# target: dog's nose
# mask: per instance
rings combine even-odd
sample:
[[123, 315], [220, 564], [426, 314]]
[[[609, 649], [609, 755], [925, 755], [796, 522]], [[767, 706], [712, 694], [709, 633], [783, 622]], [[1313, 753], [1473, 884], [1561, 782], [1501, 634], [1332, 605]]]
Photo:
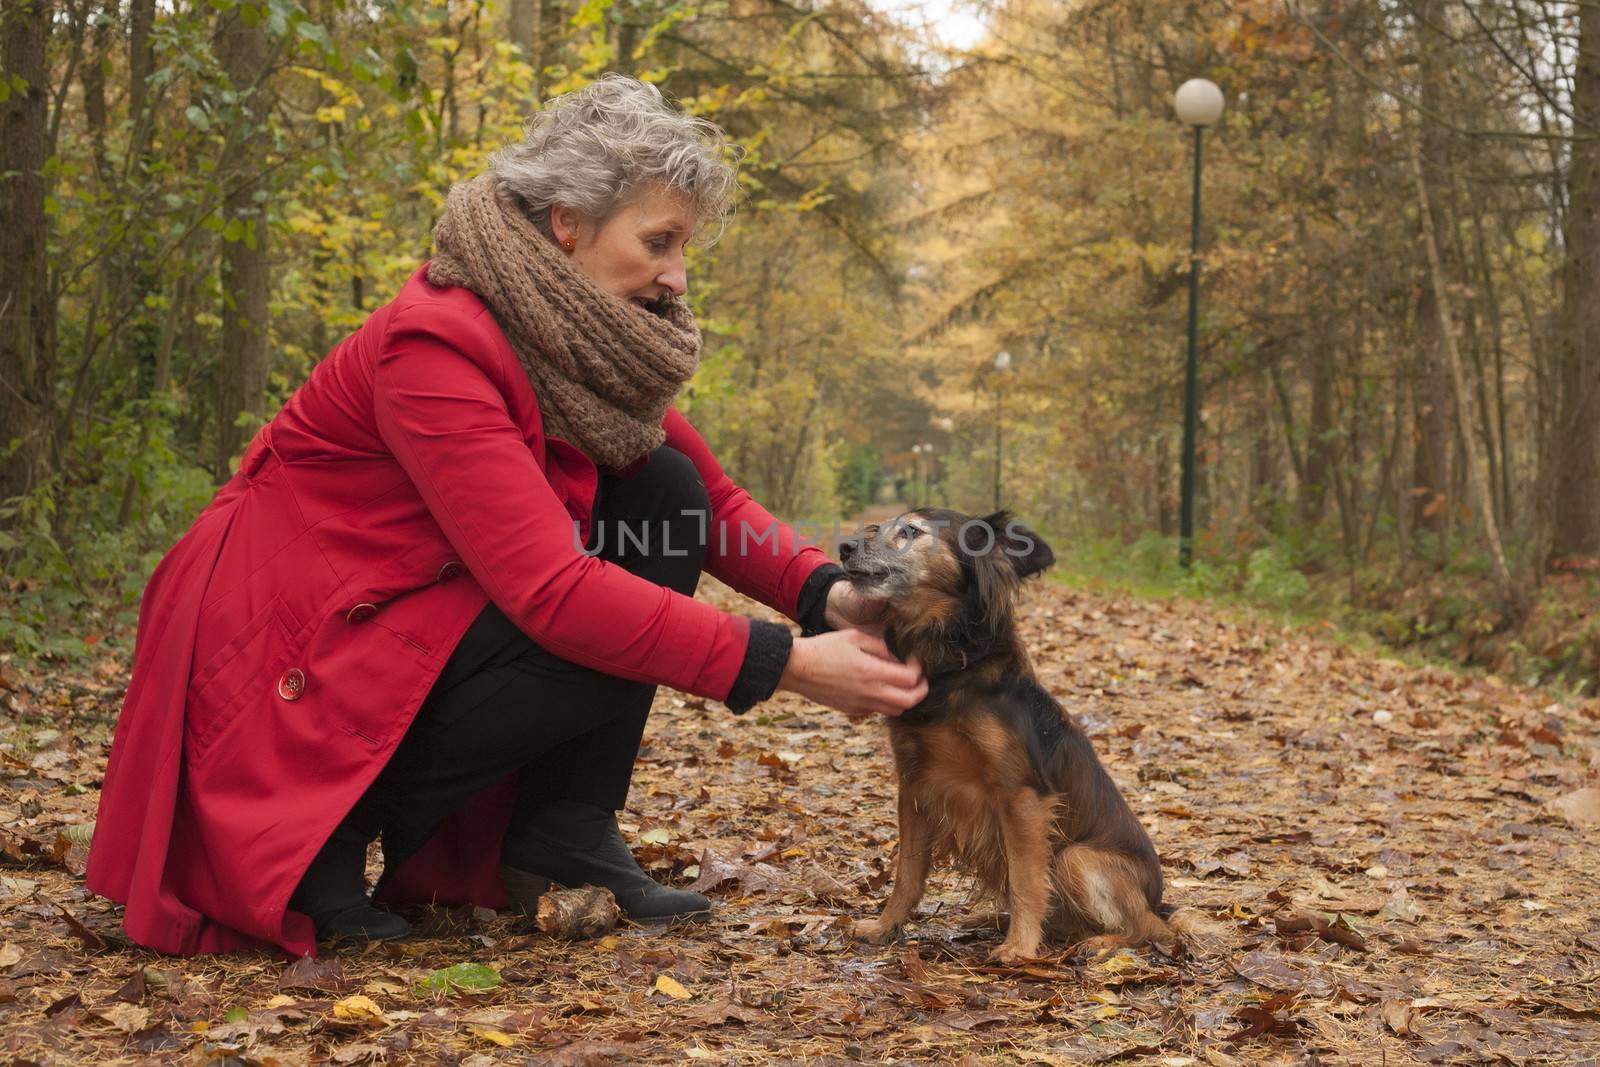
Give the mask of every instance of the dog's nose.
[[861, 547], [861, 543], [859, 539], [854, 540], [841, 541], [838, 546], [838, 551], [841, 562], [849, 560]]

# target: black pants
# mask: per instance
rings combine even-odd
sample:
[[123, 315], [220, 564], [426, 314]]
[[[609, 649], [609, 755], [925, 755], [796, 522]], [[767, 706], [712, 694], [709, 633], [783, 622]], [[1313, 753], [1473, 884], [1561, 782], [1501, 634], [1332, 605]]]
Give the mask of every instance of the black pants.
[[[567, 661], [534, 643], [491, 602], [463, 635], [394, 755], [340, 829], [371, 840], [381, 828], [386, 869], [392, 870], [417, 851], [450, 814], [474, 794], [512, 772], [520, 773], [520, 794], [507, 838], [508, 845], [542, 801], [557, 799], [584, 801], [611, 811], [624, 807], [633, 769], [656, 686], [609, 675]], [[602, 475], [589, 545], [591, 553], [648, 580], [689, 596], [695, 590], [704, 558], [708, 499], [697, 470], [683, 454], [663, 445], [632, 478]]]

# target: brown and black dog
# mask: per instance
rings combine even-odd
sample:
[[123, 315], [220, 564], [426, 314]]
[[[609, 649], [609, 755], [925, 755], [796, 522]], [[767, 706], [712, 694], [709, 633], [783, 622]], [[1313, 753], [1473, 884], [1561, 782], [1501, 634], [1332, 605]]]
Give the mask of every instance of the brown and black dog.
[[994, 956], [1005, 963], [1038, 956], [1047, 932], [1074, 942], [1096, 936], [1101, 943], [1136, 944], [1169, 940], [1172, 932], [1156, 911], [1162, 900], [1162, 874], [1154, 846], [1098, 759], [1088, 737], [1037, 681], [1028, 654], [1014, 631], [1014, 605], [1020, 581], [1055, 562], [1048, 544], [1004, 511], [980, 519], [943, 509], [920, 509], [866, 530], [860, 539], [840, 545], [842, 567], [859, 593], [888, 601], [884, 638], [898, 657], [916, 656], [931, 683], [926, 700], [888, 723], [899, 780], [899, 858], [894, 887], [881, 918], [858, 925], [857, 935], [880, 942], [892, 936], [919, 903], [931, 863], [947, 855], [977, 876], [984, 888], [1009, 906], [1010, 930]]

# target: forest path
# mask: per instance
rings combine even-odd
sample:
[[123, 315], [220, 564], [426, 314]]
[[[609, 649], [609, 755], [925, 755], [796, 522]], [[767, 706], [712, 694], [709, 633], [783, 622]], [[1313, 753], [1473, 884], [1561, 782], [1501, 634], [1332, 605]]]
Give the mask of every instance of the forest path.
[[[1000, 935], [958, 875], [942, 871], [902, 940], [884, 948], [853, 942], [849, 923], [878, 911], [895, 853], [894, 779], [882, 724], [856, 725], [787, 694], [738, 719], [713, 702], [661, 693], [623, 822], [639, 856], [659, 878], [705, 886], [717, 904], [711, 922], [669, 930], [625, 928], [600, 941], [564, 945], [487, 911], [432, 912], [417, 941], [286, 966], [266, 955], [180, 960], [127, 947], [112, 908], [81, 889], [82, 850], [57, 834], [91, 815], [126, 655], [111, 651], [88, 675], [0, 669], [5, 871], [0, 872], [0, 1040], [19, 1064], [232, 1058], [231, 1063], [425, 1063], [786, 1062], [1149, 1063], [1318, 1062], [1582, 1062], [1600, 1048], [1600, 856], [1594, 838], [1600, 707], [1484, 678], [1404, 665], [1268, 622], [1225, 618], [1204, 603], [1107, 597], [1034, 582], [1025, 592], [1020, 620], [1044, 682], [1078, 718], [1159, 847], [1168, 896], [1193, 929], [1177, 959], [1153, 950], [1082, 959], [1062, 952], [1023, 968], [988, 963]], [[437, 1000], [414, 989], [436, 967], [488, 963], [504, 982], [485, 994]], [[754, 609], [709, 579], [701, 595], [741, 611]]]

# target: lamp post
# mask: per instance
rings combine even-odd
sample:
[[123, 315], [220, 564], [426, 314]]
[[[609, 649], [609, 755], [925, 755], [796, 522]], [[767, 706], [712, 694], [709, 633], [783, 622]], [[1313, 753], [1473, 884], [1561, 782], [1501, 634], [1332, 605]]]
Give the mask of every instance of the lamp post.
[[924, 442], [922, 446], [924, 461], [924, 468], [921, 506], [927, 507], [932, 505], [931, 492], [931, 482], [934, 472], [934, 447], [932, 443]]
[[911, 489], [911, 504], [914, 509], [919, 506], [919, 483], [922, 478], [922, 456], [924, 447], [920, 442], [912, 446], [914, 458], [913, 475]]
[[1219, 120], [1224, 107], [1224, 98], [1220, 89], [1208, 79], [1189, 79], [1179, 87], [1174, 97], [1174, 107], [1180, 122], [1193, 128], [1194, 154], [1188, 332], [1181, 494], [1180, 563], [1186, 569], [1192, 562], [1194, 492], [1198, 412], [1197, 379], [1197, 334], [1202, 147], [1203, 129]]
[[999, 511], [1002, 505], [1002, 471], [1003, 455], [1002, 446], [1003, 390], [1004, 376], [1011, 364], [1011, 353], [1002, 349], [994, 358], [996, 407], [995, 422], [994, 510]]

